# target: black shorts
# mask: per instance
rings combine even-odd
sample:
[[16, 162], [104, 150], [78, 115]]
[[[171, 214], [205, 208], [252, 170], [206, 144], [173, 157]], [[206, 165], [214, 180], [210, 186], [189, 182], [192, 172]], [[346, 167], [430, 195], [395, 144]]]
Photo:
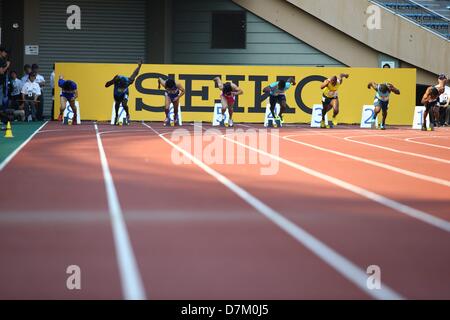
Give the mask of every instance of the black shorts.
[[323, 95], [322, 100], [323, 107], [324, 109], [330, 105], [333, 100], [337, 99], [337, 97], [331, 98], [327, 97]]
[[119, 103], [123, 103], [125, 100], [127, 103], [128, 99], [128, 94], [124, 94], [120, 96], [114, 96], [114, 98], [115, 102]]
[[428, 112], [433, 108], [438, 105], [438, 101], [437, 100], [429, 103], [427, 103], [425, 105], [426, 111]]
[[271, 107], [275, 107], [275, 106], [277, 103], [281, 105], [283, 101], [286, 101], [286, 97], [285, 95], [281, 95], [275, 96], [271, 95], [270, 98], [270, 103]]

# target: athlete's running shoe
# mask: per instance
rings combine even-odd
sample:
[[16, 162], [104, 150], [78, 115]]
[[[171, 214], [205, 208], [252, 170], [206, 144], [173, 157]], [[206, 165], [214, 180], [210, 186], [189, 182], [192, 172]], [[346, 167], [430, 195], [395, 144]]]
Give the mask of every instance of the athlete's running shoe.
[[332, 122], [334, 127], [338, 126], [338, 122], [336, 117], [332, 117]]
[[377, 120], [373, 118], [371, 121], [371, 128], [374, 129], [377, 127], [377, 123], [376, 122]]
[[127, 123], [127, 125], [130, 125], [131, 119], [129, 115], [126, 117]]
[[229, 127], [233, 127], [234, 125], [233, 121], [231, 120], [233, 119], [229, 119], [228, 125]]
[[385, 124], [381, 124], [380, 127], [381, 130], [386, 130], [386, 128]]
[[426, 125], [423, 125], [421, 129], [421, 131], [427, 131], [427, 129]]
[[327, 127], [324, 120], [322, 120], [320, 124], [320, 128], [324, 129], [327, 128]]
[[284, 124], [284, 120], [282, 115], [279, 115], [278, 118], [280, 119], [280, 123], [283, 124]]
[[170, 125], [170, 119], [168, 118], [167, 117], [164, 121], [163, 126], [166, 126]]

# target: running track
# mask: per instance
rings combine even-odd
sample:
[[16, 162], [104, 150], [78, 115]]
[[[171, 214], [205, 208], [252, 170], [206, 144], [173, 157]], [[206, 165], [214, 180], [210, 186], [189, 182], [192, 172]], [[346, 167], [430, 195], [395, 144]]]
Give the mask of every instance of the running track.
[[[171, 137], [173, 129], [150, 123], [119, 127], [88, 123], [81, 126], [66, 127], [48, 122], [0, 172], [0, 299], [331, 299], [450, 299], [450, 131], [444, 128], [428, 133], [396, 128], [386, 131], [361, 130], [346, 126], [333, 130], [313, 130], [303, 126], [290, 126], [270, 132], [279, 144], [279, 154], [271, 154], [232, 133], [220, 130], [210, 133], [216, 140], [257, 154], [266, 164], [240, 165], [207, 164], [193, 157], [194, 149], [173, 148]], [[381, 268], [382, 290], [369, 290], [366, 286], [366, 268], [374, 264]], [[70, 291], [66, 287], [68, 265], [80, 265], [82, 289]], [[187, 123], [182, 133], [191, 141], [210, 126], [199, 127]], [[191, 160], [191, 164], [175, 165], [170, 155], [176, 151]], [[260, 175], [270, 159], [280, 169], [276, 175]], [[245, 130], [251, 136], [260, 125], [239, 125], [234, 129]]]

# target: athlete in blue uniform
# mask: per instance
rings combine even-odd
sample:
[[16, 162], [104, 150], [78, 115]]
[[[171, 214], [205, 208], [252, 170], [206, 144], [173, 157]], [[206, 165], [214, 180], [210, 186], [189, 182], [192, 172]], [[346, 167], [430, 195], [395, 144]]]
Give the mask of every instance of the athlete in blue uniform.
[[77, 85], [74, 81], [70, 80], [64, 80], [64, 77], [61, 75], [58, 82], [58, 86], [62, 89], [60, 96], [60, 113], [57, 121], [62, 121], [63, 114], [66, 107], [68, 101], [70, 106], [74, 113], [73, 120], [72, 118], [72, 123], [76, 125], [77, 123], [77, 109], [75, 103], [78, 96], [78, 90]]
[[381, 130], [385, 130], [387, 126], [385, 126], [387, 115], [389, 104], [389, 100], [391, 92], [399, 95], [401, 91], [391, 84], [390, 83], [378, 84], [374, 82], [370, 82], [368, 85], [368, 89], [374, 89], [376, 92], [374, 103], [374, 114], [372, 120], [372, 127], [375, 127], [376, 123], [376, 119], [381, 110], [382, 112], [382, 122], [380, 128]]
[[174, 110], [174, 124], [178, 124], [178, 111], [180, 99], [185, 93], [185, 89], [181, 84], [177, 83], [172, 79], [170, 78], [166, 80], [159, 78], [158, 81], [158, 88], [164, 87], [166, 92], [165, 93], [165, 113], [166, 117], [164, 123], [164, 127], [171, 123], [170, 122], [169, 114], [170, 110], [170, 104], [173, 104]]
[[[279, 120], [283, 124], [283, 114], [285, 111], [287, 106], [285, 92], [290, 89], [292, 85], [295, 85], [295, 78], [290, 78], [287, 80], [282, 80], [274, 82], [262, 90], [266, 93], [270, 93], [270, 107], [272, 115], [275, 120]], [[277, 102], [280, 106], [280, 112], [278, 116], [275, 113], [275, 109]]]
[[134, 83], [135, 80], [140, 71], [142, 64], [142, 59], [139, 63], [137, 68], [129, 78], [121, 75], [117, 75], [111, 80], [106, 83], [105, 86], [107, 88], [114, 85], [115, 114], [115, 119], [114, 123], [117, 125], [118, 124], [119, 110], [121, 104], [125, 111], [127, 116], [127, 123], [130, 124], [130, 117], [128, 105], [129, 86]]

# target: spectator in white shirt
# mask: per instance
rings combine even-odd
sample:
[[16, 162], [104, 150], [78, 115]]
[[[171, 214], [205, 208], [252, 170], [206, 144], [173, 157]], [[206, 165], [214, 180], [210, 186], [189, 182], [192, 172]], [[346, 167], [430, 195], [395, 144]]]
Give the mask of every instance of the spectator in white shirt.
[[36, 80], [35, 80], [39, 85], [41, 89], [42, 94], [39, 97], [39, 104], [36, 111], [36, 116], [38, 121], [42, 121], [43, 119], [44, 98], [43, 92], [46, 82], [43, 76], [39, 74], [39, 67], [36, 63], [32, 65], [32, 70], [36, 75]]
[[444, 108], [445, 108], [445, 121], [444, 126], [449, 126], [450, 124], [450, 88], [449, 86], [445, 86], [445, 90], [443, 94], [440, 96], [439, 101], [441, 107]]
[[28, 81], [24, 85], [21, 90], [23, 103], [22, 108], [24, 108], [27, 117], [30, 122], [31, 119], [35, 120], [37, 119], [36, 114], [36, 108], [39, 103], [39, 98], [41, 95], [41, 89], [39, 85], [36, 81], [36, 74], [32, 72], [29, 76]]
[[25, 64], [24, 67], [24, 74], [22, 78], [21, 79], [23, 86], [28, 80], [29, 74], [30, 74], [32, 70], [31, 69], [31, 65], [27, 64]]

